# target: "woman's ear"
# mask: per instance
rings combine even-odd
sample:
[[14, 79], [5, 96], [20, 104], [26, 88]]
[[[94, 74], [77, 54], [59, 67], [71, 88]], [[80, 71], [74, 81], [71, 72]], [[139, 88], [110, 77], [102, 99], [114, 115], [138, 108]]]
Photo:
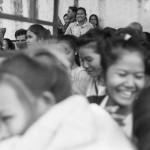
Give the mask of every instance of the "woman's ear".
[[56, 104], [56, 100], [54, 96], [51, 92], [45, 91], [44, 93], [43, 91], [42, 98], [45, 104], [50, 105], [55, 105]]
[[43, 114], [53, 106], [57, 103], [56, 102], [54, 95], [50, 92], [47, 91], [43, 92], [42, 96], [37, 100], [37, 109], [40, 115]]
[[38, 40], [39, 43], [43, 41], [45, 39], [41, 38], [39, 39]]

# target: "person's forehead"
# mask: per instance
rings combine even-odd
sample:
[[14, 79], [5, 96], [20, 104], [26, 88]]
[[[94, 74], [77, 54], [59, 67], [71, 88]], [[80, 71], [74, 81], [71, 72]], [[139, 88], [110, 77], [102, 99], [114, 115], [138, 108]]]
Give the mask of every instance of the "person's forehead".
[[26, 39], [26, 35], [19, 35], [21, 36], [17, 36], [16, 39], [19, 40], [23, 40], [24, 39], [25, 40]]
[[18, 107], [20, 105], [20, 101], [18, 95], [17, 96], [17, 91], [11, 86], [10, 85], [5, 83], [1, 83], [0, 86], [0, 98], [1, 96], [0, 101], [0, 111], [1, 111], [6, 108], [8, 109], [12, 109], [14, 107]]
[[80, 9], [76, 12], [79, 13], [85, 13], [84, 10]]
[[94, 16], [92, 16], [91, 19], [96, 19], [96, 17]]

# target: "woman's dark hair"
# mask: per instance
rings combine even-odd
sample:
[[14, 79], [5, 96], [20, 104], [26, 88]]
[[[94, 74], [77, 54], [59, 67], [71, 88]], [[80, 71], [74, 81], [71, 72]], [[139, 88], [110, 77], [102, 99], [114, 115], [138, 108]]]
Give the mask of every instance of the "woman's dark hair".
[[135, 136], [137, 144], [139, 150], [149, 150], [150, 148], [150, 117], [150, 87], [146, 88], [148, 89], [145, 89], [134, 103], [133, 108], [133, 135]]
[[117, 30], [116, 31], [116, 35], [119, 36], [119, 37], [124, 39], [127, 34], [131, 35], [132, 39], [139, 41], [141, 43], [143, 43], [146, 39], [144, 33], [137, 30], [135, 30], [131, 28], [125, 27], [127, 28], [120, 28]]
[[59, 41], [67, 41], [70, 46], [74, 51], [75, 53], [77, 46], [77, 38], [73, 35], [62, 35], [59, 39]]
[[77, 52], [77, 38], [73, 35], [62, 35], [59, 39], [59, 41], [66, 41], [69, 45], [74, 51], [75, 55], [75, 60], [78, 66], [80, 66], [80, 62], [78, 53]]
[[76, 15], [77, 11], [77, 7], [70, 6], [69, 9], [71, 9]]
[[105, 36], [106, 38], [110, 38], [114, 37], [116, 30], [115, 28], [110, 27], [106, 27], [102, 30], [105, 32]]
[[142, 44], [135, 40], [131, 38], [129, 39], [124, 39], [116, 37], [116, 38], [109, 39], [109, 41], [107, 41], [107, 47], [106, 45], [105, 49], [102, 54], [101, 61], [102, 69], [105, 77], [105, 75], [109, 67], [110, 66], [116, 62], [120, 57], [123, 54], [121, 53], [127, 51], [132, 52], [136, 52], [140, 53], [143, 58], [143, 61], [145, 65], [145, 73], [148, 74], [148, 51], [145, 46], [142, 45]]
[[80, 6], [77, 10], [78, 13], [79, 10], [83, 10], [85, 14], [86, 15], [87, 15], [86, 10], [85, 8], [81, 7]]
[[105, 32], [99, 29], [100, 28], [95, 28], [90, 30], [87, 32], [87, 33], [81, 36], [77, 39], [77, 42], [78, 48], [85, 46], [92, 47], [95, 51], [95, 53], [100, 54], [102, 54], [102, 52], [105, 48], [106, 45]]
[[5, 40], [6, 41], [8, 45], [8, 49], [13, 50], [15, 50], [15, 45], [10, 39], [6, 38], [4, 38], [3, 41]]
[[43, 25], [38, 24], [34, 24], [32, 25], [27, 29], [34, 33], [37, 37], [39, 39], [47, 40], [48, 39], [52, 36], [51, 35], [50, 31], [42, 26]]
[[14, 76], [20, 79], [28, 89], [34, 96], [39, 96], [45, 91], [50, 91], [55, 96], [56, 100], [56, 102], [59, 102], [70, 96], [71, 92], [71, 88], [70, 79], [67, 73], [64, 68], [63, 68], [56, 63], [52, 61], [48, 64], [50, 65], [45, 65], [45, 63], [41, 63], [41, 62], [35, 59], [33, 59], [23, 54], [21, 55], [20, 55], [4, 61], [1, 65], [0, 72], [0, 74], [9, 74]]
[[96, 14], [92, 14], [89, 18], [89, 23], [92, 17], [95, 17], [97, 22], [96, 27], [99, 27], [99, 20], [97, 15]]

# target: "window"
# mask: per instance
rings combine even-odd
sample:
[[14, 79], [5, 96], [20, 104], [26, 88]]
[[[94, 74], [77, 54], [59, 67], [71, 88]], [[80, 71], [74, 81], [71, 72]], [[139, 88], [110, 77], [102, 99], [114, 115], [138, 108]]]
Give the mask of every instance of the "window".
[[14, 33], [15, 35], [15, 31], [21, 28], [27, 29], [31, 24], [36, 23], [40, 24], [44, 26], [48, 29], [50, 29], [51, 33], [55, 36], [57, 35], [57, 20], [58, 8], [58, 4], [59, 0], [0, 0], [0, 26], [6, 28], [6, 32], [5, 37], [14, 40], [15, 38]]

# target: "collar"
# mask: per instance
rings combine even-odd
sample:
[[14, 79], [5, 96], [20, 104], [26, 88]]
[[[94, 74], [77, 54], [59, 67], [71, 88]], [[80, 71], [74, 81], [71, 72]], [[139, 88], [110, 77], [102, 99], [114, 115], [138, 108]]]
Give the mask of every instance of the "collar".
[[[88, 24], [87, 20], [82, 26], [83, 27], [87, 26]], [[75, 24], [75, 26], [80, 26], [78, 20]]]

